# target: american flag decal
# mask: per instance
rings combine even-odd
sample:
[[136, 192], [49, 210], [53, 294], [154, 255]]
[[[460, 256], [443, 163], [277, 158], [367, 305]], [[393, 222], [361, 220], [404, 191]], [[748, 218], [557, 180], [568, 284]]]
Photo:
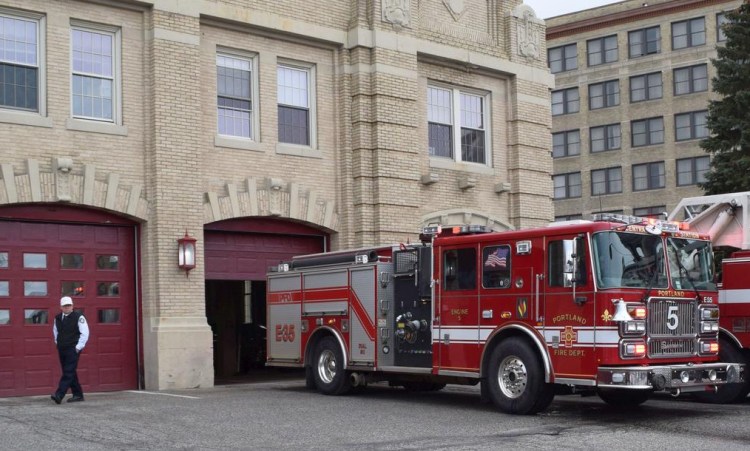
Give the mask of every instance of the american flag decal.
[[490, 252], [484, 264], [485, 267], [496, 268], [507, 268], [507, 258], [510, 250], [506, 247], [498, 247], [494, 252]]

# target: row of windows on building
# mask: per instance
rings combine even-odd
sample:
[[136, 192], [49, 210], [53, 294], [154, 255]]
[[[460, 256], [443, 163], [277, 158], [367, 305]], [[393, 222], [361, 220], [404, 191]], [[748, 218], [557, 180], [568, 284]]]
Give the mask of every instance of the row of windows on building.
[[[673, 69], [673, 95], [677, 96], [708, 91], [708, 73], [707, 64], [699, 64], [686, 67]], [[661, 71], [629, 77], [629, 97], [630, 103], [659, 99], [663, 98], [663, 84]], [[616, 79], [593, 83], [588, 85], [588, 105], [590, 111], [620, 105], [620, 81]], [[574, 87], [552, 91], [551, 99], [552, 111], [553, 116], [576, 113], [580, 111], [580, 96], [578, 87]]]
[[[635, 148], [656, 145], [664, 143], [664, 117], [654, 117], [630, 121], [630, 148]], [[708, 110], [697, 111], [674, 114], [674, 138], [677, 142], [704, 138], [708, 136], [707, 120]], [[589, 128], [589, 148], [591, 153], [595, 153], [620, 149], [622, 145], [622, 135], [621, 124], [613, 123]], [[580, 129], [574, 129], [553, 133], [553, 158], [576, 156], [581, 155], [581, 138]]]
[[[631, 171], [632, 191], [635, 192], [665, 188], [666, 184], [665, 161], [652, 162], [632, 165]], [[623, 181], [622, 166], [590, 170], [591, 195], [594, 196], [623, 193]], [[708, 156], [676, 159], [676, 186], [683, 186], [694, 185], [705, 181], [705, 175], [709, 168], [710, 160]], [[572, 172], [553, 176], [554, 200], [576, 198], [580, 198], [582, 194], [582, 183], [581, 172]]]
[[[74, 22], [71, 28], [72, 114], [74, 118], [117, 123], [120, 102], [118, 98], [120, 29]], [[428, 108], [429, 152], [431, 156], [478, 164], [488, 164], [489, 134], [487, 128], [487, 112], [488, 92], [461, 90], [448, 86], [430, 86], [427, 94]], [[43, 42], [45, 18], [43, 14], [13, 13], [3, 9], [0, 13], [0, 108], [45, 114], [40, 93], [44, 86]], [[259, 60], [256, 53], [220, 49], [216, 57], [217, 83], [217, 131], [219, 135], [248, 140], [257, 140], [260, 123], [257, 113]], [[296, 61], [282, 61], [277, 66], [278, 138], [281, 143], [311, 146], [315, 141], [315, 65]]]
[[[671, 49], [676, 50], [704, 45], [706, 41], [706, 20], [704, 16], [671, 23]], [[630, 59], [661, 53], [661, 25], [656, 25], [628, 32], [628, 55]], [[618, 38], [616, 34], [592, 39], [586, 41], [587, 63], [589, 67], [615, 62], [619, 60]], [[577, 43], [573, 43], [548, 49], [548, 63], [551, 73], [557, 73], [578, 69], [578, 50]], [[720, 13], [716, 15], [717, 42], [725, 41], [726, 37], [721, 27], [727, 20], [724, 13]]]
[[[120, 28], [72, 20], [70, 32], [71, 60], [71, 115], [77, 119], [116, 123], [122, 122], [119, 113], [122, 101], [118, 95], [121, 75], [120, 62], [121, 33]], [[45, 40], [45, 16], [41, 14], [4, 10], [0, 11], [0, 108], [37, 113], [46, 116], [43, 94], [45, 87], [45, 66], [43, 54]], [[218, 134], [249, 139], [256, 138], [258, 121], [254, 116], [258, 87], [253, 75], [257, 71], [257, 57], [251, 54], [245, 55], [217, 54], [217, 97]], [[280, 142], [310, 146], [314, 136], [312, 129], [314, 64], [286, 62], [277, 66], [278, 132]]]

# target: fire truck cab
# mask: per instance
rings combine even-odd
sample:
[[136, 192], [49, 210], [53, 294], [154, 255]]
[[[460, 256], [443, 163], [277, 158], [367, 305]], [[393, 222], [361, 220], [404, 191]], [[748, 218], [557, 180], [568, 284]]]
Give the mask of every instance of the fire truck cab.
[[420, 237], [421, 243], [296, 257], [268, 274], [268, 366], [305, 367], [308, 386], [327, 394], [341, 394], [372, 382], [384, 381], [412, 390], [438, 390], [449, 384], [481, 384], [482, 395], [506, 413], [533, 414], [546, 408], [558, 392], [598, 393], [607, 403], [626, 406], [644, 403], [653, 392], [679, 393], [710, 390], [742, 379], [743, 365], [718, 362], [718, 298], [713, 278], [712, 252], [708, 237], [679, 229], [675, 223], [647, 222], [635, 217], [609, 216], [593, 221], [578, 221], [530, 230], [490, 232], [479, 226], [427, 227]]

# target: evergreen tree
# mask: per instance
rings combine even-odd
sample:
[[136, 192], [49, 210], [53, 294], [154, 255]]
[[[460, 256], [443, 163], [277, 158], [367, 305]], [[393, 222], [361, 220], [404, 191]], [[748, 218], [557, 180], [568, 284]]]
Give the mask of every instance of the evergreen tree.
[[750, 4], [746, 0], [737, 10], [726, 13], [727, 22], [723, 27], [726, 38], [725, 45], [717, 48], [718, 58], [711, 61], [716, 69], [716, 75], [712, 80], [713, 90], [720, 95], [722, 99], [709, 102], [707, 125], [710, 133], [709, 137], [701, 141], [700, 146], [712, 156], [709, 170], [706, 174], [706, 181], [700, 184], [707, 194], [718, 194], [742, 191], [750, 191]]

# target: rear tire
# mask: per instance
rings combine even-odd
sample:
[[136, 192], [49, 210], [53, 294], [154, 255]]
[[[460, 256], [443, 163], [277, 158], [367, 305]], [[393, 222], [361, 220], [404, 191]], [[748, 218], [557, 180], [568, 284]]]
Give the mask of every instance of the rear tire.
[[326, 395], [341, 395], [347, 393], [352, 387], [347, 373], [344, 369], [344, 361], [343, 354], [337, 341], [334, 337], [329, 336], [321, 339], [317, 345], [312, 369], [314, 381], [317, 388], [320, 392]]
[[652, 391], [642, 390], [618, 389], [598, 389], [598, 395], [604, 402], [610, 405], [623, 408], [635, 408], [646, 402], [650, 397]]
[[529, 415], [534, 414], [548, 407], [554, 397], [554, 390], [552, 384], [545, 383], [545, 374], [539, 357], [526, 340], [518, 337], [511, 337], [500, 342], [493, 350], [489, 359], [487, 378], [483, 383], [488, 384], [488, 392], [494, 404], [503, 412], [513, 414]]
[[[724, 385], [719, 387], [717, 392], [713, 393], [708, 392], [702, 393], [695, 393], [693, 397], [702, 402], [717, 404], [723, 404], [736, 403], [744, 401], [750, 391], [750, 379], [743, 382]], [[720, 342], [719, 361], [727, 363], [742, 363], [750, 366], [750, 362], [735, 345], [726, 339], [720, 338]], [[748, 379], [747, 375], [749, 370], [746, 365], [746, 379]]]

